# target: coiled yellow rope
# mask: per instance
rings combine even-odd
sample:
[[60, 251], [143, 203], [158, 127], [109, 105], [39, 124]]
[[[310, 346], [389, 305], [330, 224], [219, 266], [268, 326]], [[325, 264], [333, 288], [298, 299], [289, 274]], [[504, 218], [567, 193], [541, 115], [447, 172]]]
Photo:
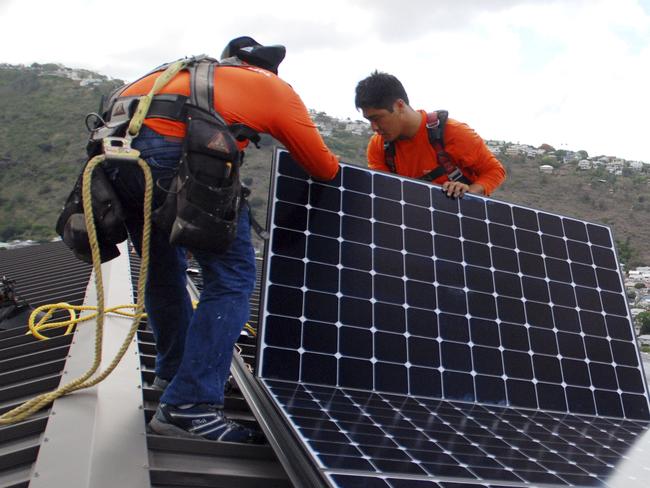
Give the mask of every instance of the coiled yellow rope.
[[[29, 318], [27, 335], [31, 335], [40, 340], [46, 340], [50, 338], [41, 332], [53, 329], [60, 328], [66, 328], [64, 335], [72, 333], [76, 324], [95, 319], [99, 314], [97, 306], [77, 306], [63, 302], [44, 305], [33, 310]], [[135, 309], [136, 304], [124, 304], [109, 308], [104, 310], [104, 314], [114, 314], [126, 317], [134, 318], [136, 314], [123, 311], [126, 309]], [[59, 310], [63, 310], [68, 312], [70, 319], [65, 321], [53, 322], [48, 322], [52, 315]], [[76, 313], [85, 311], [96, 311], [94, 313], [81, 316]], [[36, 323], [35, 321], [41, 312], [47, 312]], [[141, 318], [145, 318], [148, 314], [144, 313]]]
[[[95, 276], [95, 284], [97, 292], [97, 303], [95, 349], [95, 359], [90, 369], [80, 377], [53, 391], [38, 396], [7, 412], [0, 417], [0, 425], [6, 425], [20, 422], [60, 397], [80, 389], [87, 388], [95, 385], [107, 377], [115, 368], [127, 350], [137, 330], [143, 315], [144, 307], [144, 292], [147, 276], [149, 257], [149, 245], [151, 226], [151, 210], [153, 187], [151, 174], [147, 163], [140, 158], [137, 163], [143, 171], [145, 179], [144, 214], [144, 224], [142, 242], [142, 258], [137, 287], [137, 293], [138, 299], [136, 304], [133, 323], [120, 349], [106, 369], [92, 379], [101, 364], [102, 354], [104, 317], [105, 315], [103, 285], [100, 254], [93, 214], [90, 193], [92, 170], [105, 159], [104, 154], [89, 160], [83, 174], [82, 193], [85, 221], [87, 227]], [[45, 316], [53, 314], [51, 310]]]
[[[91, 179], [94, 168], [105, 160], [106, 156], [102, 154], [91, 159], [84, 170], [82, 184], [82, 196], [85, 220], [90, 244], [97, 295], [96, 333], [95, 344], [95, 359], [90, 369], [80, 377], [54, 391], [40, 395], [7, 412], [0, 416], [0, 426], [20, 422], [61, 396], [77, 390], [93, 386], [108, 376], [117, 365], [125, 353], [137, 330], [144, 311], [144, 294], [149, 258], [149, 244], [151, 227], [152, 179], [150, 170], [146, 162], [139, 157], [137, 161], [145, 176], [145, 192], [143, 208], [144, 220], [142, 243], [142, 259], [137, 288], [137, 300], [133, 324], [119, 351], [106, 369], [93, 378], [101, 363], [105, 309], [100, 254], [91, 202]], [[140, 99], [137, 110], [129, 124], [128, 134], [132, 139], [137, 136], [148, 111], [153, 96], [192, 60], [184, 59], [172, 63], [158, 78], [149, 93]], [[47, 312], [51, 317], [52, 312]]]
[[[98, 315], [97, 306], [77, 306], [63, 302], [53, 304], [49, 304], [38, 307], [32, 311], [29, 319], [27, 335], [31, 335], [40, 340], [46, 340], [50, 338], [42, 333], [46, 331], [59, 328], [67, 328], [63, 335], [67, 335], [73, 332], [75, 325], [85, 321], [89, 321], [95, 319]], [[126, 317], [134, 318], [137, 314], [124, 311], [127, 309], [135, 309], [136, 304], [124, 304], [111, 307], [104, 310], [104, 314], [114, 314]], [[67, 311], [71, 319], [64, 321], [52, 322], [48, 322], [54, 313], [61, 310]], [[257, 331], [250, 323], [246, 323], [244, 329], [253, 337], [257, 336]], [[76, 313], [84, 311], [92, 311], [96, 312], [82, 316]], [[41, 312], [47, 312], [36, 323], [36, 319]], [[198, 302], [193, 300], [192, 303], [194, 310]], [[143, 313], [141, 318], [146, 318], [147, 314]]]
[[[145, 192], [143, 206], [144, 221], [142, 243], [142, 256], [137, 288], [137, 301], [133, 315], [120, 310], [124, 308], [133, 308], [133, 305], [122, 305], [105, 309], [100, 253], [91, 201], [91, 179], [93, 170], [107, 158], [103, 154], [90, 159], [83, 173], [82, 188], [82, 196], [85, 220], [90, 244], [97, 297], [97, 307], [75, 306], [64, 303], [39, 307], [31, 314], [29, 324], [30, 332], [39, 339], [48, 339], [39, 331], [66, 326], [66, 334], [70, 334], [77, 323], [96, 318], [95, 356], [93, 364], [87, 372], [80, 377], [53, 391], [38, 396], [7, 412], [0, 416], [0, 425], [7, 425], [20, 422], [62, 396], [78, 390], [93, 386], [105, 379], [115, 368], [126, 352], [139, 326], [141, 319], [146, 316], [144, 312], [144, 299], [149, 261], [149, 245], [151, 229], [151, 212], [153, 189], [151, 172], [146, 162], [139, 157], [137, 163], [143, 171], [145, 179]], [[134, 318], [133, 323], [121, 347], [107, 368], [94, 377], [101, 364], [102, 354], [104, 317], [106, 313], [116, 313]], [[154, 95], [194, 59], [190, 58], [174, 62], [159, 76], [150, 92], [140, 99], [137, 110], [129, 125], [128, 136], [135, 138], [139, 132]], [[47, 321], [57, 309], [66, 309], [70, 316], [70, 321], [47, 323]], [[97, 310], [95, 314], [91, 314], [78, 318], [75, 311]], [[46, 314], [34, 325], [34, 316], [47, 309]], [[248, 323], [244, 326], [248, 332], [255, 336], [257, 331]]]

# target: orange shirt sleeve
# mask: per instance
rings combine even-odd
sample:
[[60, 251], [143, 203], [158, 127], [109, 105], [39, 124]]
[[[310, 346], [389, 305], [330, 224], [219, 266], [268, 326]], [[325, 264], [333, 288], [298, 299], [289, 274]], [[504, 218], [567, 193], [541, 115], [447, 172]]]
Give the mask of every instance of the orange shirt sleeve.
[[[311, 118], [303, 102], [290, 85], [268, 71], [250, 66], [243, 67], [223, 66], [214, 70], [214, 107], [228, 123], [242, 123], [261, 133], [268, 133], [283, 144], [308, 173], [317, 179], [330, 180], [336, 176], [339, 168], [338, 159], [327, 147]], [[181, 122], [163, 119], [151, 118], [144, 123], [161, 134], [183, 137], [185, 133], [185, 125]], [[161, 93], [189, 95], [190, 74], [183, 70], [162, 89]], [[137, 81], [122, 94], [131, 95], [147, 93], [160, 73], [155, 73]]]
[[489, 196], [498, 186], [502, 184], [506, 177], [505, 169], [489, 149], [481, 137], [466, 124], [448, 118], [445, 128], [445, 149], [463, 171], [475, 183], [482, 185], [485, 189], [485, 193]]
[[313, 177], [323, 180], [332, 180], [336, 175], [339, 168], [338, 159], [327, 147], [311, 118], [302, 100], [289, 84], [267, 71], [253, 67], [233, 67], [223, 66], [215, 70], [215, 85], [214, 100], [215, 108], [229, 123], [240, 122], [259, 132], [269, 134], [283, 144], [301, 166]]
[[367, 153], [368, 167], [371, 169], [380, 171], [391, 172], [385, 162], [385, 155], [383, 138], [376, 134], [374, 134], [369, 141], [367, 148]]
[[328, 149], [317, 128], [311, 119], [303, 102], [291, 88], [283, 104], [283, 109], [276, 112], [276, 116], [269, 130], [270, 134], [284, 144], [295, 159], [309, 174], [318, 179], [325, 180], [332, 180], [338, 172], [339, 168], [337, 157]]

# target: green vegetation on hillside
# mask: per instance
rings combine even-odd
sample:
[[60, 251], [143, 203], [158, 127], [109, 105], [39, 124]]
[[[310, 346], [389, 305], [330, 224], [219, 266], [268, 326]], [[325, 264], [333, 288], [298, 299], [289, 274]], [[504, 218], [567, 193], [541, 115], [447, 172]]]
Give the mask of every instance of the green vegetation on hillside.
[[0, 71], [0, 240], [29, 239], [42, 240], [54, 237], [54, 222], [58, 211], [69, 191], [84, 161], [87, 133], [84, 123], [85, 114], [97, 110], [101, 96], [122, 83], [118, 81], [106, 81], [99, 84], [82, 87], [79, 82], [64, 77], [45, 74], [51, 65], [40, 65], [45, 69], [10, 68], [3, 66]]
[[[87, 113], [96, 111], [102, 94], [106, 94], [122, 82], [105, 79], [94, 85], [80, 86], [80, 81], [44, 73], [58, 69], [56, 65], [41, 65], [34, 68], [0, 66], [0, 241], [19, 239], [47, 240], [55, 237], [54, 226], [57, 215], [85, 159], [86, 128], [83, 121]], [[545, 155], [534, 158], [498, 155], [508, 170], [508, 181], [492, 196], [496, 199], [612, 226], [621, 260], [630, 266], [650, 263], [650, 179], [648, 173], [624, 171], [618, 177], [602, 169], [579, 170], [576, 163], [562, 164], [559, 160], [564, 155], [558, 151], [553, 159]], [[254, 190], [250, 202], [256, 217], [264, 225], [266, 221], [269, 179], [273, 149], [278, 143], [270, 137], [264, 136], [259, 150], [250, 145], [242, 172], [243, 181]], [[324, 138], [329, 148], [347, 162], [365, 166], [365, 152], [368, 136], [345, 131], [346, 122], [334, 119], [318, 112], [313, 117], [318, 124], [329, 128]], [[540, 173], [540, 164], [549, 164], [555, 168], [552, 174]], [[89, 78], [104, 78], [89, 72], [84, 72]]]

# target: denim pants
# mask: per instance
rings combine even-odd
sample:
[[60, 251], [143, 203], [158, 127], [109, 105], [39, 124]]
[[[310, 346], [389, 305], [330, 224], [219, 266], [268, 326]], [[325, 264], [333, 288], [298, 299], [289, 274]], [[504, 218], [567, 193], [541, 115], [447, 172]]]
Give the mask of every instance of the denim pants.
[[[243, 208], [240, 214], [236, 239], [230, 248], [222, 254], [190, 250], [202, 269], [203, 287], [197, 307], [194, 311], [186, 287], [186, 249], [169, 245], [168, 236], [152, 225], [149, 256], [148, 279], [145, 294], [145, 305], [149, 324], [153, 331], [157, 348], [156, 375], [171, 382], [162, 396], [161, 402], [176, 405], [199, 403], [223, 405], [225, 381], [228, 379], [234, 344], [249, 317], [249, 299], [255, 283], [255, 258], [251, 240], [248, 208]], [[164, 201], [166, 194], [160, 186], [166, 187], [173, 176], [181, 156], [182, 140], [163, 137], [144, 126], [132, 146], [138, 150], [151, 169], [154, 182], [154, 209]], [[141, 169], [135, 164], [120, 164], [107, 170], [127, 214], [127, 228], [136, 251], [141, 255], [144, 179]]]

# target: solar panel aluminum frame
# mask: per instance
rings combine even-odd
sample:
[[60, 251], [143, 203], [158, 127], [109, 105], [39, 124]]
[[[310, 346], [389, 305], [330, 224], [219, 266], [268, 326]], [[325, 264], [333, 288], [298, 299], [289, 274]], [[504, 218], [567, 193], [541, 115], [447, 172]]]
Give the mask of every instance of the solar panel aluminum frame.
[[249, 373], [241, 357], [235, 354], [231, 367], [231, 372], [244, 397], [249, 405], [267, 439], [292, 482], [296, 486], [307, 486], [317, 488], [325, 488], [329, 486], [322, 471], [314, 464], [303, 443], [289, 424], [266, 387], [255, 377]]
[[[316, 465], [318, 459], [315, 452], [306, 444], [306, 440], [300, 436], [297, 431], [297, 426], [282, 409], [270, 388], [261, 377], [257, 377], [257, 382], [265, 398], [269, 399], [274, 410], [294, 437], [300, 438], [301, 442], [305, 442], [302, 450], [307, 456], [306, 463], [312, 463], [314, 469], [319, 471], [321, 475], [327, 476], [328, 480], [324, 486], [334, 486], [328, 484], [333, 483], [332, 476], [342, 472], [331, 468], [320, 468]], [[260, 313], [260, 322], [259, 333], [257, 338], [258, 348], [258, 354], [256, 360], [256, 375], [260, 375], [262, 371], [263, 353], [264, 355], [263, 344], [264, 335], [263, 332], [264, 326], [268, 313], [266, 309], [267, 291], [267, 286], [261, 288]], [[276, 193], [276, 187], [277, 177], [271, 178], [271, 186], [267, 218], [267, 227], [271, 232], [274, 220], [275, 205], [272, 204]], [[264, 260], [263, 278], [266, 284], [269, 280], [269, 274], [270, 260], [268, 259], [271, 242], [267, 241], [265, 244], [265, 255], [268, 258]], [[643, 363], [640, 357], [638, 346], [636, 346], [636, 353], [638, 366], [642, 376], [643, 385], [647, 403], [647, 393], [648, 389], [643, 368]], [[487, 486], [488, 481], [453, 479], [448, 478], [439, 480], [449, 482], [453, 481], [460, 482], [475, 483], [479, 486]], [[275, 151], [273, 162], [274, 174], [276, 172], [283, 150], [279, 149]], [[634, 332], [631, 324], [629, 306], [626, 300], [625, 305], [625, 314], [632, 333]], [[619, 281], [622, 283], [620, 266], [618, 261], [618, 257], [614, 251], [614, 258], [616, 262], [616, 269]], [[640, 446], [638, 444], [648, 445], [648, 439], [646, 435], [644, 440], [634, 445], [635, 448]], [[571, 414], [570, 412], [556, 411], [560, 414]], [[305, 449], [310, 452], [311, 456], [306, 454]], [[384, 480], [389, 476], [379, 476]], [[470, 196], [470, 198], [484, 198], [482, 197]], [[526, 409], [522, 407], [515, 407], [525, 411]], [[343, 167], [349, 166], [354, 167], [353, 165], [345, 165], [344, 163]], [[478, 401], [473, 404], [482, 405]], [[371, 173], [381, 173], [368, 170]], [[407, 178], [400, 178], [403, 180], [411, 180]], [[503, 485], [510, 484], [506, 481]], [[625, 474], [629, 474], [629, 468]], [[457, 402], [462, 400], [453, 399]], [[534, 212], [533, 208], [528, 210]], [[521, 486], [519, 484], [510, 486]], [[519, 208], [526, 209], [526, 207], [520, 207]], [[492, 406], [488, 403], [487, 407]], [[510, 205], [504, 202], [505, 205]], [[492, 201], [499, 201], [490, 199]]]
[[[498, 204], [508, 206], [513, 215], [515, 210], [519, 212], [530, 212], [534, 214], [538, 213], [556, 218], [574, 222], [572, 218], [558, 215], [547, 212], [542, 212], [526, 207], [518, 205], [514, 205], [494, 199], [476, 195], [469, 195], [465, 197], [466, 200], [473, 199], [482, 200], [486, 203]], [[273, 230], [276, 209], [274, 203], [278, 178], [274, 176], [271, 180], [267, 218], [267, 228], [271, 233]], [[611, 248], [615, 265], [610, 266], [617, 271], [609, 270], [610, 273], [615, 273], [621, 288], [623, 285], [623, 281], [618, 257], [614, 249], [611, 229], [601, 224], [593, 224], [582, 220], [586, 224], [590, 224], [599, 228], [606, 228], [609, 234], [608, 237], [611, 241]], [[635, 350], [637, 366], [640, 372], [643, 385], [643, 391], [645, 395], [645, 409], [650, 409], [647, 396], [648, 388], [643, 367], [643, 362], [640, 356], [638, 345], [635, 344]], [[262, 365], [264, 360], [265, 348], [263, 343], [264, 337], [264, 328], [260, 327], [261, 332], [258, 336], [258, 350], [256, 371], [258, 375], [262, 373]], [[266, 309], [267, 295], [267, 287], [263, 286], [261, 291], [260, 312], [261, 323], [264, 325], [269, 314]], [[264, 283], [268, 282], [269, 278], [270, 258], [269, 260], [271, 240], [265, 242], [265, 255], [263, 275]], [[276, 174], [280, 160], [283, 154], [289, 155], [285, 150], [279, 148], [275, 150], [272, 166], [274, 175]], [[386, 178], [386, 173], [367, 169], [352, 165], [343, 163], [341, 173], [344, 171], [344, 168], [361, 169], [365, 172], [370, 173], [373, 177], [379, 175]], [[634, 332], [628, 303], [625, 299], [625, 319], [629, 327], [629, 336], [634, 338]], [[413, 182], [419, 185], [430, 185], [419, 180], [393, 175], [389, 175], [390, 178], [395, 178], [405, 182]], [[463, 401], [458, 398], [442, 396], [442, 398], [458, 401]], [[526, 408], [524, 405], [512, 404], [520, 408]], [[304, 178], [308, 178], [307, 172], [302, 171]], [[567, 414], [572, 412], [567, 406]], [[574, 412], [573, 413], [581, 413], [589, 414], [589, 412]], [[553, 410], [541, 406], [538, 408]], [[431, 186], [440, 188], [439, 184]], [[440, 214], [446, 215], [446, 212], [441, 211]], [[534, 328], [537, 332], [540, 328]], [[477, 399], [473, 401], [480, 403]], [[515, 228], [514, 223], [511, 227]], [[563, 240], [567, 241], [566, 236]], [[519, 273], [520, 278], [523, 275]], [[561, 412], [564, 410], [556, 410]], [[626, 418], [624, 414], [622, 418]], [[594, 411], [594, 414], [598, 412]], [[611, 416], [618, 417], [616, 415]]]

